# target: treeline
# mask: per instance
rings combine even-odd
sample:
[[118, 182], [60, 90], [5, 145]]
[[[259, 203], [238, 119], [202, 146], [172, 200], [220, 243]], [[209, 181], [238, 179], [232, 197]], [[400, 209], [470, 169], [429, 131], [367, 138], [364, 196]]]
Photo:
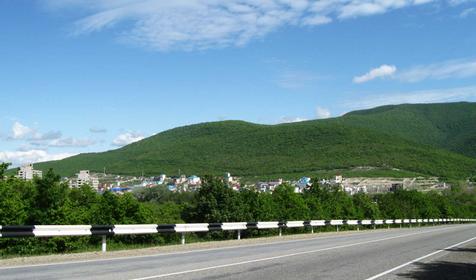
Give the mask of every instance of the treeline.
[[[0, 225], [85, 224], [119, 224], [209, 222], [266, 221], [324, 219], [431, 218], [459, 217], [476, 217], [476, 196], [472, 190], [455, 188], [443, 194], [433, 192], [425, 193], [414, 191], [400, 191], [372, 196], [361, 194], [351, 196], [337, 188], [320, 187], [316, 178], [313, 182], [313, 187], [301, 194], [295, 192], [292, 186], [286, 185], [278, 186], [273, 193], [259, 193], [253, 190], [244, 189], [238, 192], [231, 189], [218, 177], [205, 177], [201, 189], [194, 193], [174, 193], [167, 190], [165, 186], [143, 189], [130, 193], [119, 195], [108, 192], [98, 194], [88, 186], [71, 190], [66, 183], [61, 183], [60, 177], [50, 170], [41, 179], [37, 178], [32, 181], [24, 181], [12, 177], [6, 178], [0, 173]], [[33, 254], [67, 252], [86, 250], [98, 246], [99, 240], [95, 237], [59, 238], [0, 238], [0, 255]], [[164, 244], [178, 242], [178, 235], [156, 235], [112, 237], [112, 248], [133, 244], [138, 245]], [[204, 234], [196, 238], [227, 238], [226, 233], [210, 235]]]

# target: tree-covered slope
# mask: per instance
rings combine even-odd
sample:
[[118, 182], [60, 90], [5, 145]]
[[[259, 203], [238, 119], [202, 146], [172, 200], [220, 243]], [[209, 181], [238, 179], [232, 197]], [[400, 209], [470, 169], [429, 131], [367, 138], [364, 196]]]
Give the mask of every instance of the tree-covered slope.
[[384, 106], [371, 109], [351, 112], [340, 118], [337, 118], [336, 121], [349, 125], [368, 128], [377, 131], [398, 136], [418, 143], [430, 145], [446, 149], [469, 156], [476, 158], [476, 103], [462, 102], [457, 103], [427, 104], [411, 104]]
[[182, 173], [213, 174], [220, 174], [227, 171], [240, 175], [273, 174], [301, 172], [326, 169], [349, 168], [359, 166], [371, 166], [403, 169], [431, 175], [454, 177], [466, 177], [476, 169], [476, 160], [444, 150], [416, 144], [408, 140], [365, 128], [353, 126], [331, 119], [327, 120], [275, 125], [260, 125], [237, 121], [205, 123], [172, 129], [116, 150], [101, 153], [83, 154], [62, 160], [38, 164], [37, 167], [44, 170], [51, 167], [63, 175], [72, 175], [80, 169], [86, 169], [101, 172], [105, 166], [108, 173], [139, 174], [143, 171], [147, 174], [156, 174], [162, 172], [169, 174], [177, 174], [180, 168]]

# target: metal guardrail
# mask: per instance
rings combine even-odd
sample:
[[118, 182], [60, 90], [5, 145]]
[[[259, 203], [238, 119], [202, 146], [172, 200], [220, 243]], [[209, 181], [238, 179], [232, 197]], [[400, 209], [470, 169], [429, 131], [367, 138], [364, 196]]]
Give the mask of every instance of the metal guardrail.
[[443, 218], [437, 219], [396, 219], [374, 220], [320, 220], [298, 221], [291, 221], [245, 222], [211, 223], [168, 224], [139, 224], [117, 225], [20, 225], [0, 226], [0, 238], [35, 237], [81, 236], [102, 236], [102, 252], [106, 251], [106, 236], [166, 233], [181, 233], [181, 243], [185, 245], [185, 234], [195, 232], [224, 231], [237, 231], [237, 239], [241, 239], [241, 231], [253, 229], [278, 229], [280, 237], [282, 234], [282, 230], [288, 228], [310, 228], [313, 234], [315, 227], [335, 226], [337, 231], [339, 231], [339, 226], [351, 226], [356, 227], [358, 231], [361, 226], [373, 226], [374, 230], [379, 225], [387, 225], [388, 229], [392, 225], [398, 225], [402, 228], [402, 224], [416, 224], [455, 223], [467, 223], [476, 222], [476, 219]]

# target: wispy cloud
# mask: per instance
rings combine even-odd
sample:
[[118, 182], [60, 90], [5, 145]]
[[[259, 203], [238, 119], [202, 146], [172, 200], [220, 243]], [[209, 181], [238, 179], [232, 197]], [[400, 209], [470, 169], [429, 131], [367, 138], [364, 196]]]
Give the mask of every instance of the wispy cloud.
[[465, 18], [471, 15], [476, 15], [476, 8], [472, 7], [473, 8], [468, 8], [464, 10], [460, 13], [460, 17], [463, 18]]
[[466, 87], [442, 89], [427, 90], [406, 92], [384, 93], [377, 95], [373, 95], [350, 100], [344, 104], [346, 108], [353, 109], [359, 109], [370, 108], [385, 105], [393, 104], [416, 103], [436, 103], [462, 101], [476, 101], [476, 86], [472, 86], [470, 87]]
[[370, 71], [363, 75], [354, 77], [353, 80], [354, 83], [364, 83], [378, 78], [382, 78], [392, 76], [397, 70], [396, 66], [392, 65], [387, 65], [385, 64], [370, 70]]
[[353, 77], [353, 83], [364, 83], [379, 78], [389, 77], [398, 81], [411, 83], [426, 80], [439, 80], [453, 78], [467, 78], [476, 76], [476, 59], [459, 59], [455, 60], [451, 60], [430, 64], [414, 66], [406, 69], [401, 69], [397, 70], [397, 67], [392, 65], [383, 65], [373, 69], [361, 76]]
[[87, 34], [117, 27], [120, 23], [126, 29], [119, 32], [122, 41], [130, 42], [156, 50], [163, 51], [180, 49], [185, 50], [216, 48], [231, 46], [242, 46], [254, 39], [262, 37], [284, 26], [313, 26], [327, 24], [333, 21], [385, 13], [393, 10], [435, 2], [454, 1], [454, 0], [325, 0], [318, 1], [308, 0], [183, 0], [167, 1], [145, 0], [127, 0], [115, 1], [107, 0], [85, 1], [73, 0], [45, 0], [47, 6], [55, 10], [69, 8], [81, 8], [86, 15], [75, 23], [75, 34]]
[[324, 119], [329, 118], [331, 117], [331, 113], [329, 109], [322, 107], [318, 106], [317, 108], [316, 106], [316, 115], [317, 119]]
[[71, 137], [63, 138], [61, 131], [50, 131], [43, 133], [39, 131], [35, 128], [32, 128], [17, 121], [15, 121], [12, 126], [11, 131], [11, 135], [6, 138], [9, 140], [14, 140], [26, 142], [33, 146], [46, 148], [49, 147], [85, 147], [90, 146], [95, 144], [95, 141], [90, 139], [79, 139]]
[[72, 156], [76, 154], [72, 153], [50, 153], [44, 150], [32, 149], [33, 150], [21, 151], [0, 151], [0, 162], [10, 162], [14, 167], [17, 166], [28, 163], [32, 163], [63, 159]]
[[142, 134], [137, 132], [126, 132], [119, 135], [113, 140], [112, 144], [115, 146], [121, 147], [127, 145], [141, 140], [145, 138], [146, 137]]
[[286, 116], [280, 119], [279, 123], [292, 123], [305, 121], [309, 120], [306, 118], [298, 117], [294, 117]]
[[417, 66], [401, 71], [395, 76], [398, 80], [406, 82], [416, 82], [429, 79], [435, 79], [437, 80], [451, 78], [465, 78], [469, 77], [476, 76], [476, 59], [461, 59], [459, 60], [452, 60], [444, 62], [426, 65], [421, 65]]
[[91, 139], [81, 139], [70, 137], [67, 138], [62, 138], [56, 139], [49, 141], [31, 141], [30, 144], [35, 146], [46, 147], [88, 147], [93, 145], [97, 142]]
[[62, 134], [60, 131], [49, 131], [45, 133], [41, 133], [36, 129], [25, 125], [17, 121], [15, 121], [12, 126], [11, 130], [11, 134], [8, 139], [19, 140], [42, 141], [47, 140], [51, 140], [61, 138]]

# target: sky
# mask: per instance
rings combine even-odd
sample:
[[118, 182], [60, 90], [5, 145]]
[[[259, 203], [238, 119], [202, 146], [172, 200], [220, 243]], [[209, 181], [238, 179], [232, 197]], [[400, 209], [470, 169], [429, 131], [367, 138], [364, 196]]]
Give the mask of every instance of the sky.
[[350, 111], [389, 104], [476, 101], [476, 0], [173, 0], [0, 0], [0, 161], [12, 162], [15, 167], [25, 163], [59, 159], [80, 153], [111, 150], [174, 127], [209, 121], [240, 120], [268, 124], [337, 117]]

